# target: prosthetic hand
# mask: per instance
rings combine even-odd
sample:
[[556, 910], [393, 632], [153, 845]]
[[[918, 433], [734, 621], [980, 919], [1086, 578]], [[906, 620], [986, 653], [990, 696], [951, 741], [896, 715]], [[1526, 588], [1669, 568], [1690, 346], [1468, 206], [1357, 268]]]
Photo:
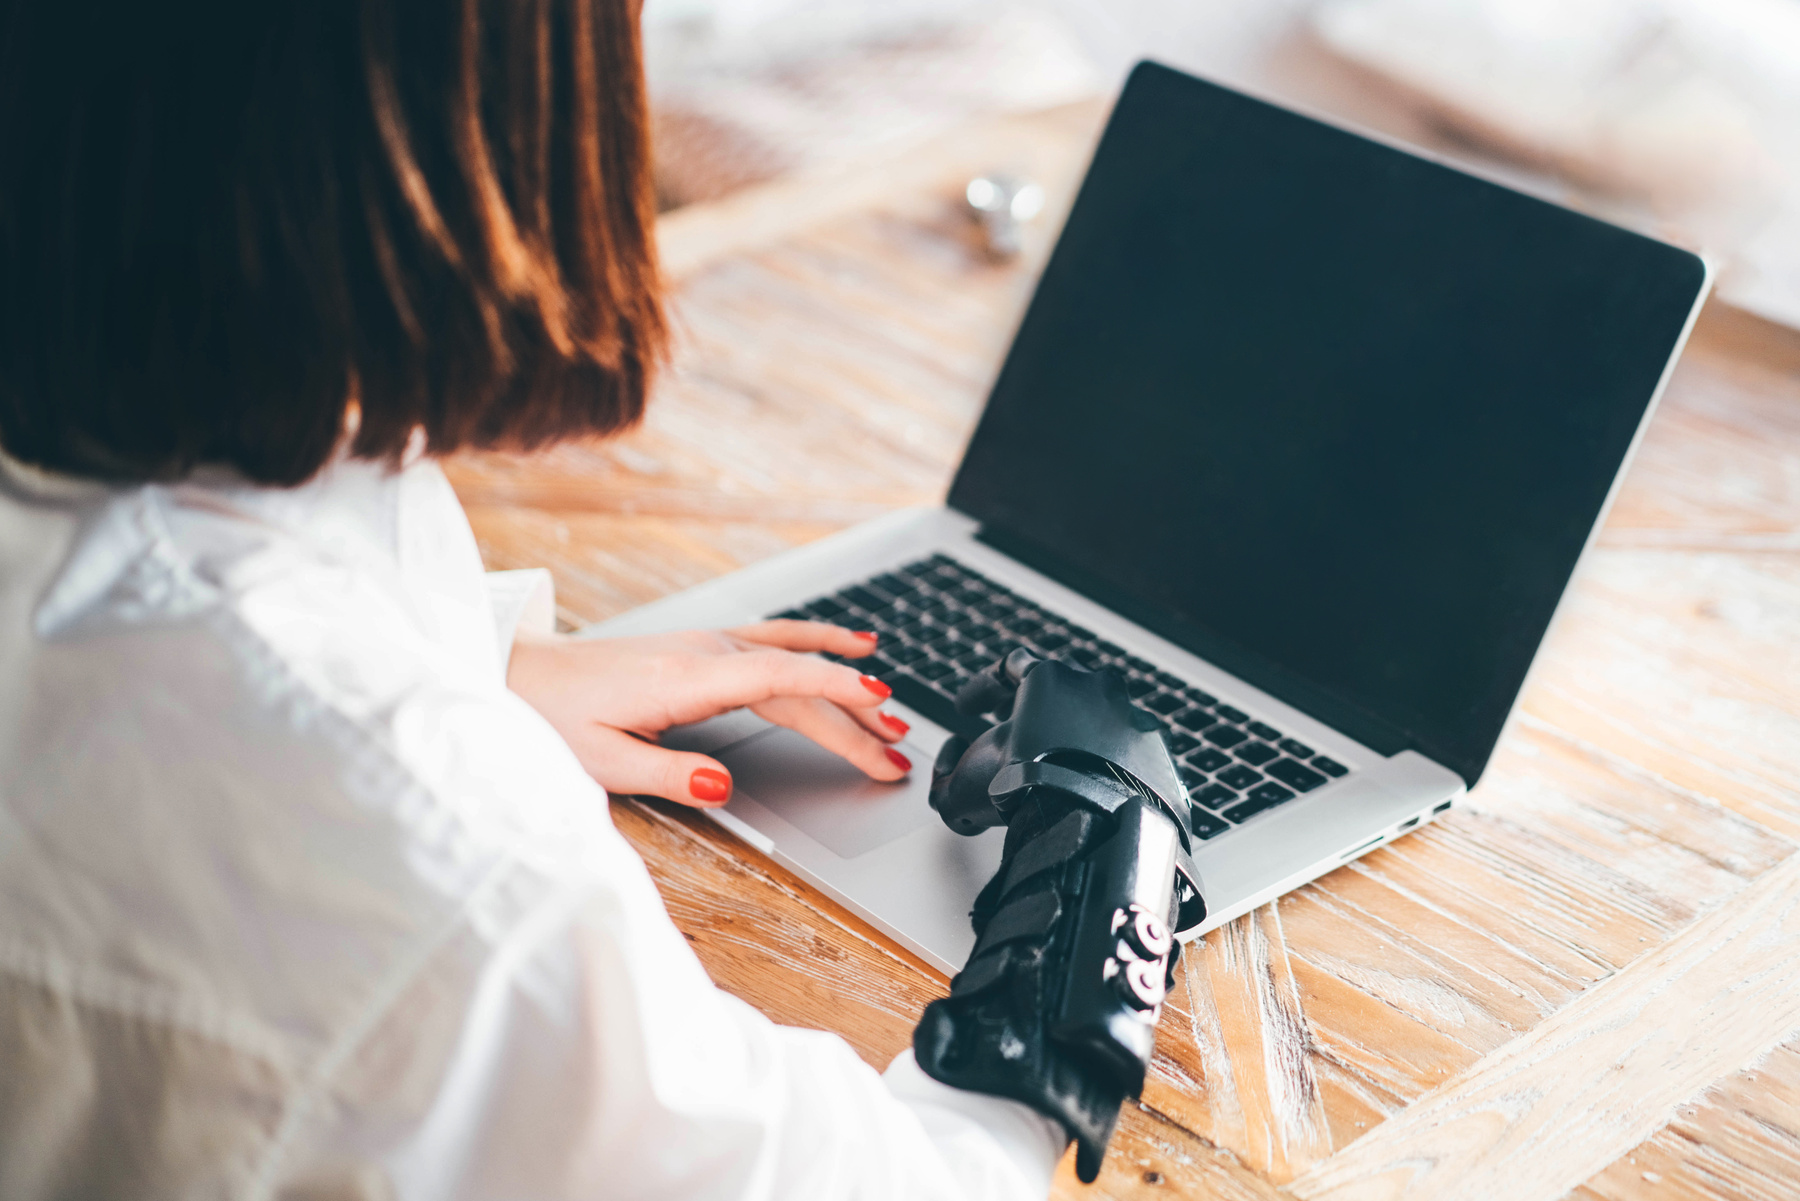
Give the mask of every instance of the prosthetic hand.
[[971, 743], [957, 737], [946, 744], [935, 766], [929, 802], [951, 829], [968, 836], [1003, 823], [1007, 826], [1002, 866], [978, 896], [972, 916], [977, 942], [949, 997], [929, 1004], [914, 1035], [915, 1058], [926, 1073], [951, 1086], [1016, 1099], [1057, 1120], [1078, 1144], [1077, 1171], [1084, 1183], [1095, 1180], [1124, 1099], [1139, 1095], [1153, 1048], [1154, 1029], [1180, 948], [1173, 934], [1195, 929], [1206, 915], [1201, 886], [1192, 861], [1187, 797], [1154, 720], [1131, 705], [1123, 678], [1111, 671], [1094, 673], [1018, 650], [963, 688], [957, 707], [970, 715], [994, 713], [1005, 719]]

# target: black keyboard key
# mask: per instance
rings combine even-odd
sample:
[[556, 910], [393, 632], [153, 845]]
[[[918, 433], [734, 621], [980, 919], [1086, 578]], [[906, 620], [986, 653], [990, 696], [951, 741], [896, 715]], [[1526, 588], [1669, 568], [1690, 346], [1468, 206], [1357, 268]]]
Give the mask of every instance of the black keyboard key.
[[1126, 688], [1131, 698], [1135, 700], [1143, 697], [1156, 690], [1156, 686], [1153, 680], [1141, 677], [1135, 677], [1127, 680]]
[[1279, 751], [1265, 743], [1257, 742], [1252, 742], [1239, 748], [1235, 753], [1237, 758], [1251, 764], [1259, 766], [1269, 762], [1279, 756]]
[[1217, 705], [1214, 711], [1225, 720], [1237, 723], [1243, 723], [1249, 720], [1249, 715], [1229, 705]]
[[1217, 698], [1211, 694], [1196, 688], [1189, 687], [1183, 690], [1191, 704], [1207, 706], [1217, 705]]
[[1180, 756], [1198, 745], [1198, 740], [1191, 735], [1178, 730], [1165, 735], [1165, 741], [1172, 756]]
[[1091, 650], [1077, 649], [1065, 657], [1091, 671], [1096, 670], [1101, 666], [1101, 661], [1099, 656]]
[[1243, 731], [1231, 726], [1221, 724], [1208, 729], [1202, 736], [1205, 740], [1223, 748], [1229, 748], [1247, 740], [1248, 736]]
[[1301, 792], [1307, 792], [1327, 782], [1325, 776], [1291, 759], [1283, 759], [1263, 769], [1267, 775]]
[[1185, 682], [1167, 672], [1158, 671], [1155, 677], [1162, 686], [1172, 691], [1183, 692], [1187, 687]]
[[1312, 749], [1304, 744], [1290, 738], [1280, 741], [1280, 749], [1297, 759], [1303, 760], [1311, 757], [1313, 753]]
[[1207, 778], [1205, 774], [1184, 766], [1177, 769], [1182, 782], [1190, 794], [1206, 785]]
[[824, 620], [831, 620], [845, 611], [842, 604], [831, 598], [823, 598], [812, 602], [802, 608], [815, 619]]
[[1242, 764], [1236, 764], [1218, 773], [1216, 778], [1219, 782], [1239, 791], [1246, 789], [1263, 782], [1263, 776], [1253, 768]]
[[1219, 750], [1211, 747], [1203, 747], [1186, 755], [1185, 762], [1198, 770], [1210, 772], [1216, 771], [1230, 763], [1229, 757]]
[[1202, 709], [1191, 708], [1174, 715], [1174, 722], [1192, 731], [1199, 732], [1216, 723], [1217, 719], [1210, 713]]
[[1341, 777], [1349, 771], [1344, 765], [1321, 755], [1314, 758], [1311, 765], [1318, 770], [1332, 777]]
[[953, 672], [955, 668], [949, 663], [941, 660], [937, 660], [914, 667], [915, 674], [928, 681], [936, 681]]
[[1258, 721], [1249, 723], [1248, 730], [1259, 738], [1271, 743], [1278, 742], [1282, 737], [1281, 731], [1265, 723]]
[[1066, 633], [1056, 632], [1046, 632], [1031, 636], [1032, 641], [1044, 651], [1053, 653], [1069, 645], [1069, 639]]
[[997, 657], [984, 652], [970, 650], [956, 657], [955, 661], [960, 669], [973, 674], [978, 673], [990, 667]]
[[1266, 783], [1256, 789], [1239, 804], [1226, 810], [1224, 815], [1231, 821], [1240, 822], [1292, 799], [1296, 794], [1278, 784]]
[[870, 611], [882, 609], [887, 603], [886, 599], [877, 596], [863, 587], [855, 586], [844, 590], [839, 594], [841, 598], [862, 609]]
[[898, 665], [886, 656], [879, 654], [874, 654], [860, 658], [845, 661], [856, 667], [865, 674], [884, 680], [893, 675], [898, 669]]
[[1182, 708], [1185, 703], [1179, 695], [1173, 693], [1163, 692], [1151, 697], [1146, 704], [1152, 711], [1165, 715], [1169, 715]]
[[904, 666], [913, 664], [926, 657], [926, 652], [922, 647], [901, 643], [900, 645], [885, 647], [883, 653], [896, 663]]
[[893, 699], [939, 725], [972, 741], [988, 728], [990, 723], [980, 718], [967, 717], [957, 711], [951, 699], [941, 696], [925, 684], [904, 674], [897, 674], [888, 681], [893, 689]]
[[1223, 785], [1215, 783], [1206, 786], [1196, 793], [1191, 794], [1190, 799], [1198, 804], [1215, 811], [1238, 800], [1238, 794], [1233, 790]]
[[1143, 659], [1135, 656], [1126, 656], [1126, 665], [1130, 670], [1146, 676], [1155, 676], [1157, 670], [1154, 665]]
[[1230, 827], [1225, 821], [1202, 809], [1192, 809], [1190, 815], [1190, 824], [1196, 837], [1202, 840], [1207, 840], [1226, 832]]
[[800, 609], [790, 609], [772, 615], [771, 620], [812, 620], [812, 615]]

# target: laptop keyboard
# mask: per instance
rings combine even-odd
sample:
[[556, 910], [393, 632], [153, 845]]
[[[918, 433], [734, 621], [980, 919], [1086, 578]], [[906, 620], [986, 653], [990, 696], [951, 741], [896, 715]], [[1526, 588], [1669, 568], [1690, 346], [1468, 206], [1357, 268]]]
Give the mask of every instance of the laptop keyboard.
[[957, 713], [952, 702], [965, 681], [1019, 645], [1043, 657], [1070, 660], [1090, 669], [1115, 668], [1123, 674], [1135, 703], [1158, 719], [1192, 801], [1193, 826], [1201, 838], [1210, 838], [1348, 773], [1349, 769], [1264, 722], [1138, 657], [1059, 614], [1020, 596], [946, 555], [934, 555], [772, 616], [821, 621], [877, 632], [882, 638], [875, 656], [843, 660], [891, 685], [895, 698], [936, 723], [972, 739], [992, 723]]

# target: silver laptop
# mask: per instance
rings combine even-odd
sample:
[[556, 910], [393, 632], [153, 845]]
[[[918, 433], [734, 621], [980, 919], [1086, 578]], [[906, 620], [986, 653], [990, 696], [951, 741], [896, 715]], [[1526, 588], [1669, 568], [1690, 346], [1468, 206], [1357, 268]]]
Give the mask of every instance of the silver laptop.
[[1481, 777], [1560, 599], [1698, 312], [1711, 277], [1697, 256], [1279, 107], [1146, 62], [1126, 85], [943, 507], [892, 515], [653, 604], [590, 631], [603, 636], [803, 615], [881, 634], [870, 670], [892, 685], [916, 772], [902, 784], [876, 784], [799, 736], [741, 712], [670, 733], [665, 742], [720, 757], [737, 785], [717, 820], [944, 971], [959, 969], [973, 943], [969, 905], [998, 862], [1003, 830], [968, 839], [948, 831], [926, 803], [930, 763], [951, 731], [979, 731], [951, 702], [963, 680], [1016, 646], [1123, 672], [1138, 703], [1160, 719], [1190, 796], [1211, 929], [1444, 813]]

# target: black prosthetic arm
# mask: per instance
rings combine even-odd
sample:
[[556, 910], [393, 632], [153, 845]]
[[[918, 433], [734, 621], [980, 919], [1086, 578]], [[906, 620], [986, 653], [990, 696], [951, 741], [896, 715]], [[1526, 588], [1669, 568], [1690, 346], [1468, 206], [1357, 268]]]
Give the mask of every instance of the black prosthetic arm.
[[1111, 671], [1092, 673], [1019, 650], [965, 687], [957, 705], [970, 714], [995, 712], [1006, 719], [971, 743], [957, 737], [946, 744], [934, 769], [930, 803], [953, 830], [969, 835], [1005, 822], [1007, 830], [1001, 867], [977, 898], [972, 918], [978, 942], [947, 997], [928, 1006], [914, 1035], [915, 1057], [929, 1075], [953, 1086], [1016, 1099], [1059, 1121], [1078, 1145], [1077, 1170], [1083, 1182], [1095, 1179], [1124, 1098], [1138, 1096], [1153, 1049], [1153, 1031], [1180, 950], [1172, 932], [1192, 930], [1204, 919], [1205, 907], [1192, 859], [1187, 799], [1155, 721], [1131, 705], [1123, 678]]

